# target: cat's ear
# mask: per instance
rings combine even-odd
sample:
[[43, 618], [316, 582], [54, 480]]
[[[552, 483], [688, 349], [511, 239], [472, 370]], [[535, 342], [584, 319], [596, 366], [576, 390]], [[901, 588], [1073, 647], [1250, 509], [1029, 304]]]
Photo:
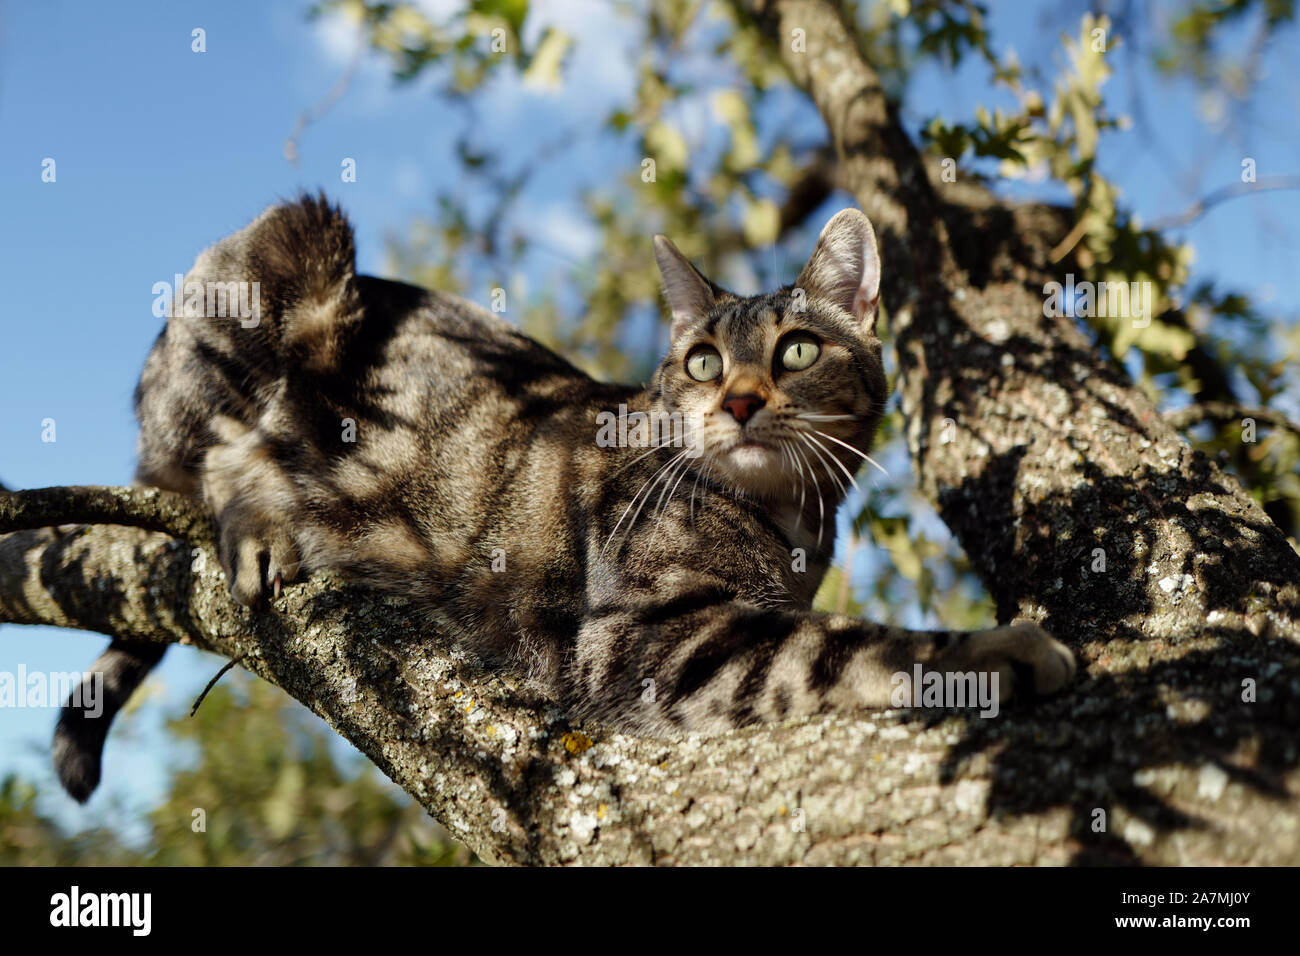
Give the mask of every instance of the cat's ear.
[[874, 331], [879, 302], [880, 262], [874, 231], [867, 217], [858, 210], [849, 208], [837, 213], [825, 226], [810, 258], [796, 282], [796, 287], [802, 289], [807, 297], [829, 300], [854, 316], [868, 334]]
[[672, 314], [671, 336], [674, 340], [689, 326], [703, 317], [715, 303], [714, 287], [682, 254], [671, 241], [662, 235], [655, 235], [654, 240], [655, 257], [663, 280], [663, 289]]

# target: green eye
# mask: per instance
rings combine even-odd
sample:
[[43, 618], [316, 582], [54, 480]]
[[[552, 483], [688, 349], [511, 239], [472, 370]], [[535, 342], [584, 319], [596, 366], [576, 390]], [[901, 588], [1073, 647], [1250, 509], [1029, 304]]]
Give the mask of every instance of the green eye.
[[700, 346], [689, 354], [686, 361], [686, 369], [691, 378], [700, 382], [710, 381], [719, 377], [722, 371], [722, 359], [717, 350], [710, 346]]
[[820, 353], [820, 346], [818, 342], [813, 336], [806, 333], [796, 333], [786, 338], [779, 348], [780, 360], [784, 369], [791, 371], [799, 371], [810, 367], [816, 360]]

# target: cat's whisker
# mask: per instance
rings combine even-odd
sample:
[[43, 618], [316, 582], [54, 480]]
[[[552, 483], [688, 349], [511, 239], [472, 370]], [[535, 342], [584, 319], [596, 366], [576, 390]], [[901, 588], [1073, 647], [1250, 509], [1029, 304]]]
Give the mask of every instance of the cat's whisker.
[[801, 526], [806, 494], [806, 484], [802, 466], [796, 458], [791, 447], [788, 439], [783, 439], [781, 445], [783, 455], [788, 455], [792, 468], [797, 468], [800, 494], [796, 522], [796, 530]]
[[863, 458], [868, 463], [872, 465], [882, 472], [886, 477], [889, 477], [887, 470], [867, 454], [859, 449], [829, 434], [819, 430], [815, 429], [816, 434], [833, 441]]
[[[709, 451], [696, 468], [696, 477], [692, 487], [690, 502], [690, 518], [693, 528], [695, 520], [694, 501], [701, 480], [708, 469], [710, 463], [716, 456], [716, 451]], [[707, 447], [711, 444], [707, 440], [707, 434], [699, 436], [694, 447]], [[707, 425], [700, 431], [707, 432]]]
[[825, 469], [828, 475], [835, 483], [842, 498], [848, 493], [846, 487], [839, 477], [831, 468], [824, 454], [818, 446], [813, 443], [813, 439], [808, 434], [801, 434], [800, 438], [804, 441], [817, 457], [819, 461]]
[[692, 487], [689, 505], [690, 513], [690, 520], [693, 528], [695, 520], [694, 503], [696, 494], [701, 479], [710, 462], [715, 455], [711, 451], [708, 455], [696, 470], [696, 477]]
[[661, 467], [643, 488], [648, 489], [638, 505], [628, 526], [630, 532], [636, 525], [637, 520], [654, 489], [661, 481], [666, 481], [674, 473], [670, 470], [689, 453], [689, 449], [685, 449], [671, 458], [667, 464]]
[[[830, 467], [820, 449], [810, 440], [810, 436], [801, 433], [800, 437], [821, 463], [829, 476], [835, 483], [841, 499], [847, 495], [847, 490], [843, 483]], [[819, 547], [824, 524], [824, 506], [822, 506], [821, 487], [819, 484], [819, 504], [822, 508], [819, 524], [819, 536], [818, 541]], [[834, 519], [834, 512], [831, 517]]]
[[[824, 530], [824, 498], [820, 484], [813, 480], [813, 485], [818, 494], [819, 516], [817, 543], [817, 547], [820, 548]], [[815, 474], [812, 468], [811, 462], [800, 447], [792, 445], [792, 449], [797, 452], [804, 462], [807, 467], [810, 478], [815, 480]]]
[[[651, 494], [662, 473], [687, 453], [683, 451], [674, 456], [657, 470], [638, 490], [633, 496], [615, 526], [601, 551], [602, 557], [614, 539], [632, 507], [648, 488]], [[641, 509], [639, 506], [628, 528], [633, 527]]]
[[667, 445], [653, 445], [647, 450], [632, 460], [611, 473], [610, 478], [615, 477], [650, 455], [664, 447], [671, 447]]
[[[788, 473], [793, 480], [794, 474], [794, 469], [789, 457], [785, 441], [781, 439], [777, 439], [777, 447], [781, 456], [781, 466], [783, 473]], [[796, 520], [796, 529], [799, 523]]]
[[[808, 435], [809, 439], [821, 447], [835, 464], [839, 467], [848, 480], [852, 487], [861, 494], [861, 490], [854, 478], [852, 474], [834, 454], [814, 436]], [[817, 434], [825, 434], [819, 432]]]
[[857, 420], [858, 416], [845, 414], [832, 415], [813, 413], [798, 413], [794, 417], [803, 420], [825, 422], [836, 421]]
[[[675, 472], [670, 474], [664, 484], [665, 492], [661, 494], [660, 498], [657, 503], [654, 518], [654, 529], [651, 536], [651, 546], [653, 544], [667, 507], [671, 504], [672, 497], [684, 477], [690, 470], [691, 458], [683, 457], [682, 462]], [[676, 473], [676, 481], [669, 487], [668, 483]]]

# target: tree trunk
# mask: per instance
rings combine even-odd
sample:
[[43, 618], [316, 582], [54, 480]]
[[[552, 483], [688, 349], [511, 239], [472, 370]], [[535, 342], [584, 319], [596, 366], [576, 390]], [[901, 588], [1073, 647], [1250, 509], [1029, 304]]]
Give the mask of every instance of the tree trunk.
[[[79, 507], [82, 491], [41, 510], [41, 493], [0, 501], [0, 531], [44, 520], [113, 520], [142, 527], [91, 527], [60, 536], [27, 530], [0, 540], [0, 621], [80, 627], [126, 637], [190, 643], [234, 659], [311, 707], [483, 858], [497, 863], [833, 863], [1060, 864], [1073, 862], [1300, 863], [1296, 726], [1300, 721], [1300, 557], [1238, 484], [1180, 439], [1143, 395], [1098, 356], [1069, 319], [1044, 318], [1042, 286], [1057, 217], [1044, 207], [1004, 207], [966, 183], [936, 189], [834, 6], [818, 0], [745, 3], [826, 120], [841, 164], [836, 178], [852, 188], [881, 238], [885, 299], [899, 354], [908, 440], [922, 483], [996, 599], [999, 618], [1034, 617], [1080, 653], [1088, 672], [1058, 699], [1003, 710], [996, 720], [969, 712], [901, 711], [820, 717], [703, 740], [667, 744], [572, 727], [553, 706], [516, 685], [448, 658], [438, 634], [418, 631], [405, 604], [318, 576], [288, 591], [272, 612], [248, 612], [227, 598], [204, 523], [181, 500], [137, 489], [98, 494], [99, 507]], [[790, 44], [794, 29], [804, 30], [806, 53]], [[200, 557], [175, 538], [160, 530], [190, 536]], [[26, 516], [16, 515], [20, 500], [38, 502]]]

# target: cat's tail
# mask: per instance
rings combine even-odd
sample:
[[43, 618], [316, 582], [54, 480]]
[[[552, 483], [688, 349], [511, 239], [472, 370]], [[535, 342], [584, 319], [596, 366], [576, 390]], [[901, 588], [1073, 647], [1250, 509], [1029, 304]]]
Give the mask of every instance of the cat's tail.
[[[356, 278], [354, 233], [346, 217], [321, 194], [272, 206], [242, 229], [201, 252], [173, 299], [173, 317], [205, 320], [195, 329], [201, 342], [215, 335], [253, 366], [271, 355], [255, 356], [247, 354], [260, 346], [275, 357], [278, 368], [306, 369], [325, 375], [336, 370], [349, 334], [360, 324], [362, 309]], [[239, 309], [228, 307], [238, 294]], [[223, 292], [228, 308], [220, 309]]]
[[[85, 803], [100, 781], [103, 747], [113, 719], [147, 675], [159, 662], [168, 646], [164, 643], [114, 640], [70, 695], [62, 710], [54, 733], [53, 760], [58, 777], [65, 790], [78, 801]], [[49, 535], [58, 535], [58, 528], [52, 527], [41, 530]], [[0, 491], [11, 490], [0, 482]]]
[[322, 195], [303, 196], [297, 201], [272, 207], [232, 240], [247, 234], [246, 278], [260, 283], [261, 294], [278, 328], [280, 355], [293, 366], [326, 375], [338, 369], [348, 337], [361, 322], [362, 308], [356, 280], [354, 233], [346, 217]]
[[53, 754], [55, 769], [64, 788], [75, 800], [85, 803], [100, 782], [103, 747], [114, 717], [162, 657], [167, 647], [165, 643], [114, 640], [103, 654], [95, 661], [79, 686], [75, 688], [63, 708], [54, 735]]
[[320, 195], [273, 206], [244, 228], [204, 250], [173, 290], [168, 322], [152, 348], [136, 391], [136, 410], [141, 426], [136, 481], [198, 495], [199, 475], [206, 450], [223, 439], [211, 427], [217, 410], [251, 428], [287, 370], [327, 377], [338, 372], [348, 342], [360, 326], [363, 312], [355, 269], [355, 248], [352, 229], [343, 214]]

